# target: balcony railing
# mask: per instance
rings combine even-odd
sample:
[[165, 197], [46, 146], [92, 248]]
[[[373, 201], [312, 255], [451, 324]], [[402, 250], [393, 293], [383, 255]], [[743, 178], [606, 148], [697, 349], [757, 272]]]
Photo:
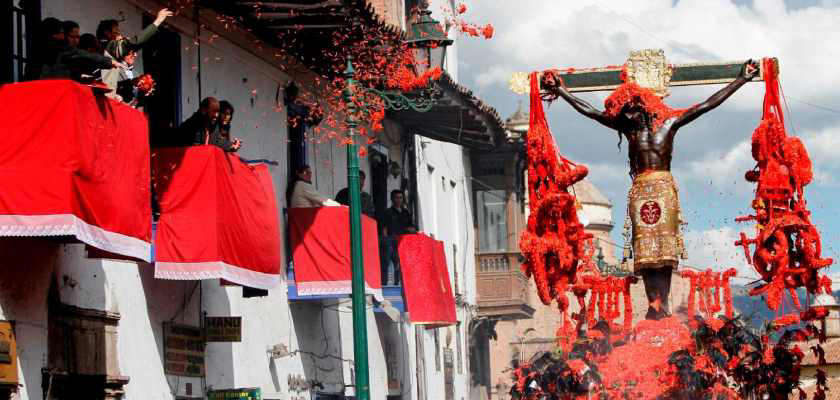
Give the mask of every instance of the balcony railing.
[[477, 283], [479, 314], [480, 316], [510, 319], [519, 319], [530, 318], [535, 310], [530, 306], [529, 297], [529, 281], [520, 268], [519, 253], [506, 253], [477, 254]]

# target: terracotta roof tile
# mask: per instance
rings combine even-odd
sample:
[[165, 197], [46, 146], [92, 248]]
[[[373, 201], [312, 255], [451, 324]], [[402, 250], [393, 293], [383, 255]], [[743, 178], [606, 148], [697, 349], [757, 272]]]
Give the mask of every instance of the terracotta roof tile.
[[444, 72], [438, 82], [438, 83], [450, 88], [457, 92], [461, 98], [465, 103], [470, 104], [480, 113], [487, 117], [492, 126], [487, 127], [499, 133], [504, 133], [505, 123], [495, 108], [487, 104], [475, 95], [472, 90], [455, 82], [449, 74]]
[[[825, 359], [827, 364], [840, 364], [840, 339], [836, 338], [834, 339], [830, 339], [823, 343], [822, 347], [825, 353]], [[802, 362], [802, 366], [814, 366], [818, 365], [818, 360], [811, 348], [811, 347], [819, 343], [813, 339], [812, 341], [797, 343], [802, 351], [805, 353], [805, 357]]]
[[[827, 380], [827, 385], [829, 390], [825, 391], [825, 400], [840, 400], [840, 378], [833, 378]], [[816, 390], [816, 386], [814, 384], [802, 388], [806, 394], [808, 399], [812, 399]], [[792, 399], [799, 399], [799, 391], [794, 391], [789, 398]]]

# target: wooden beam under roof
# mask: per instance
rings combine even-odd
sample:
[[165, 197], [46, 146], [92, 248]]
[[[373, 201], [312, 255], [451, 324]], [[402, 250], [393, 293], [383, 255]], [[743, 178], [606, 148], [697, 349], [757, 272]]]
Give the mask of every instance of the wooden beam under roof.
[[347, 24], [296, 24], [294, 25], [270, 25], [266, 26], [266, 29], [277, 30], [285, 30], [314, 29], [328, 29], [339, 28], [347, 26]]
[[318, 12], [296, 13], [298, 12], [255, 12], [253, 15], [258, 18], [264, 20], [275, 20], [288, 19], [312, 17], [316, 18], [325, 17], [348, 17], [349, 13], [343, 12], [326, 11], [322, 13]]
[[264, 7], [277, 9], [279, 8], [301, 10], [309, 10], [332, 7], [339, 7], [343, 5], [341, 0], [326, 0], [316, 3], [309, 4], [301, 3], [270, 1], [241, 1], [236, 3], [238, 4], [247, 6]]

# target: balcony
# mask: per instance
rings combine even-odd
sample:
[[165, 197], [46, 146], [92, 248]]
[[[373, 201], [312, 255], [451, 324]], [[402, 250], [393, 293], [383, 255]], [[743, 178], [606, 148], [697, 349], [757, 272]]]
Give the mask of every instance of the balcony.
[[531, 318], [535, 310], [529, 303], [529, 280], [521, 271], [518, 253], [487, 253], [477, 255], [478, 266], [477, 281], [479, 316], [506, 319], [524, 319]]

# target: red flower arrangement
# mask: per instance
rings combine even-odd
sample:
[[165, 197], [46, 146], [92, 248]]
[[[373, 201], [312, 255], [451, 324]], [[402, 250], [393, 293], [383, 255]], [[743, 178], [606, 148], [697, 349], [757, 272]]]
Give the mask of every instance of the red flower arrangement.
[[695, 314], [695, 305], [696, 293], [700, 292], [700, 311], [705, 313], [705, 318], [710, 321], [714, 314], [721, 310], [720, 299], [722, 294], [724, 299], [725, 314], [727, 318], [732, 319], [735, 311], [732, 302], [731, 288], [729, 282], [730, 278], [736, 276], [737, 272], [736, 268], [731, 268], [723, 272], [714, 272], [710, 269], [704, 271], [696, 272], [692, 270], [685, 270], [681, 272], [681, 276], [689, 279], [690, 284], [689, 295], [687, 303], [687, 313], [689, 318], [693, 318]]
[[156, 83], [153, 78], [150, 74], [144, 74], [138, 78], [136, 84], [135, 82], [135, 87], [144, 95], [149, 95], [154, 90]]
[[[516, 383], [511, 391], [512, 399], [582, 399], [591, 397], [605, 399], [711, 398], [718, 399], [785, 398], [799, 388], [800, 364], [805, 354], [791, 340], [824, 339], [824, 332], [807, 322], [826, 317], [828, 309], [817, 307], [777, 318], [772, 326], [785, 330], [775, 342], [768, 334], [756, 335], [734, 318], [730, 280], [736, 273], [734, 267], [722, 272], [682, 272], [690, 281], [687, 324], [673, 316], [659, 321], [643, 321], [631, 329], [632, 307], [629, 301], [630, 279], [618, 283], [613, 277], [602, 277], [593, 268], [586, 244], [591, 242], [579, 226], [574, 207], [576, 199], [566, 189], [586, 175], [586, 169], [558, 156], [546, 122], [538, 92], [536, 73], [531, 75], [531, 124], [528, 137], [530, 214], [527, 228], [519, 242], [525, 259], [523, 270], [535, 280], [541, 300], [547, 305], [556, 300], [564, 316], [557, 333], [560, 358], [547, 363], [521, 366], [514, 374]], [[803, 285], [812, 293], [831, 292], [830, 280], [816, 273], [832, 262], [820, 257], [820, 239], [805, 207], [803, 187], [812, 179], [812, 167], [801, 141], [785, 136], [773, 66], [765, 61], [765, 71], [769, 71], [764, 120], [753, 136], [753, 153], [759, 168], [747, 174], [747, 180], [759, 183], [753, 205], [757, 215], [739, 218], [759, 222], [759, 237], [748, 240], [744, 234], [737, 244], [744, 247], [748, 261], [755, 266], [767, 284], [751, 291], [751, 295], [766, 294], [767, 305], [778, 310], [785, 288], [792, 293], [796, 307], [800, 308], [794, 289]], [[651, 92], [625, 83], [605, 102], [616, 114], [627, 101], [638, 101], [653, 114], [655, 127], [683, 111], [669, 109]], [[576, 330], [565, 316], [568, 303], [565, 291], [571, 289], [582, 308]], [[618, 315], [618, 293], [625, 297], [624, 329], [610, 324]], [[826, 386], [825, 373], [818, 372], [815, 399], [823, 399]], [[818, 344], [811, 349], [822, 360], [823, 352]], [[717, 319], [712, 316], [724, 309], [726, 318]], [[694, 317], [698, 300], [702, 315]], [[581, 329], [585, 320], [592, 330]], [[587, 292], [590, 296], [589, 305], [584, 305]], [[757, 247], [751, 258], [751, 244]]]
[[527, 142], [530, 213], [527, 228], [520, 236], [520, 248], [525, 259], [522, 268], [526, 275], [534, 279], [540, 299], [545, 305], [557, 300], [560, 311], [566, 311], [569, 303], [565, 293], [568, 288], [576, 283], [577, 266], [586, 255], [586, 242], [593, 237], [585, 232], [577, 217], [575, 196], [568, 192], [568, 187], [584, 178], [588, 172], [586, 167], [576, 165], [558, 155], [546, 120], [538, 90], [537, 73], [532, 73], [531, 78], [531, 92], [530, 125]]
[[[727, 399], [760, 398], [768, 394], [773, 398], [785, 398], [799, 388], [800, 364], [805, 354], [791, 340], [805, 340], [821, 335], [820, 330], [813, 326], [785, 332], [778, 341], [771, 340], [769, 334], [755, 335], [736, 319], [693, 320], [693, 329], [674, 316], [657, 321], [643, 321], [632, 331], [624, 334], [611, 348], [602, 346], [610, 333], [595, 330], [588, 332], [588, 339], [576, 341], [573, 351], [539, 359], [533, 363], [520, 366], [513, 372], [514, 384], [510, 392], [513, 399], [589, 399], [640, 399], [649, 400], [669, 398], [702, 399]], [[821, 357], [822, 349], [817, 345], [812, 348], [817, 357]], [[825, 382], [818, 382], [818, 392], [825, 389]]]
[[605, 101], [605, 114], [612, 118], [616, 117], [621, 111], [625, 104], [635, 101], [637, 101], [653, 119], [651, 128], [655, 131], [668, 119], [677, 117], [684, 113], [685, 109], [673, 109], [669, 107], [650, 89], [644, 88], [633, 82], [626, 82], [613, 91], [611, 95]]
[[[777, 63], [772, 59], [763, 59], [763, 63], [766, 88], [762, 121], [752, 135], [752, 155], [757, 163], [757, 168], [746, 173], [746, 181], [757, 183], [756, 196], [752, 203], [755, 214], [736, 218], [737, 222], [756, 221], [759, 231], [755, 238], [748, 238], [744, 233], [734, 245], [743, 247], [748, 264], [752, 265], [766, 283], [751, 290], [750, 295], [764, 295], [769, 308], [777, 310], [781, 304], [784, 290], [788, 289], [796, 307], [801, 308], [794, 288], [805, 287], [809, 293], [816, 294], [825, 288], [825, 279], [820, 278], [819, 270], [832, 264], [832, 258], [821, 258], [821, 241], [819, 233], [811, 222], [804, 195], [804, 187], [811, 182], [813, 176], [812, 165], [804, 146], [799, 138], [786, 136], [780, 99]], [[750, 254], [750, 246], [755, 246], [754, 252]]]

